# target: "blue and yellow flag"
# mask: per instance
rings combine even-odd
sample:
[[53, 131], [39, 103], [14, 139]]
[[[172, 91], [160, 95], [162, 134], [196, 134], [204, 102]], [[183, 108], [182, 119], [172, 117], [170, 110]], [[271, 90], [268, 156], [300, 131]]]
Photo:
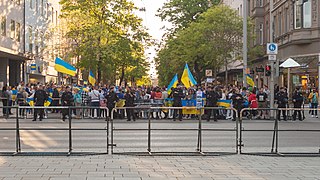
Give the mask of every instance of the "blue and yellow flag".
[[12, 101], [15, 101], [17, 96], [18, 90], [14, 89], [12, 89]]
[[26, 102], [31, 106], [34, 106], [34, 98], [27, 98]]
[[34, 71], [36, 70], [36, 64], [31, 64], [30, 67], [31, 70]]
[[247, 84], [251, 86], [252, 87], [256, 86], [255, 85], [255, 83], [254, 83], [253, 79], [250, 74], [246, 74], [246, 78]]
[[55, 60], [55, 70], [59, 72], [73, 76], [77, 75], [76, 74], [76, 68], [71, 65], [68, 63], [57, 57]]
[[50, 106], [50, 105], [52, 102], [52, 98], [50, 97], [47, 98], [49, 99], [45, 101], [44, 106], [46, 107]]
[[95, 85], [96, 81], [95, 77], [92, 71], [90, 70], [88, 79], [89, 83], [92, 83], [90, 84]]
[[217, 103], [218, 106], [227, 108], [231, 107], [231, 100], [218, 100]]
[[171, 92], [171, 88], [173, 87], [173, 88], [177, 87], [178, 81], [178, 76], [176, 73], [175, 75], [168, 86], [167, 89], [168, 94], [172, 93]]
[[192, 74], [189, 68], [187, 62], [186, 64], [181, 78], [181, 82], [185, 85], [186, 88], [190, 88], [192, 86], [196, 85], [197, 83]]

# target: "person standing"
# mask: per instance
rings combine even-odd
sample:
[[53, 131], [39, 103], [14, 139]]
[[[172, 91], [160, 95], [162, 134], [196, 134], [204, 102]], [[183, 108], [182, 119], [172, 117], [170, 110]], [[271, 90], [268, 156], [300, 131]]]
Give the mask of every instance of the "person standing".
[[[282, 87], [281, 87], [279, 92], [276, 94], [276, 98], [278, 106], [278, 108], [286, 108], [286, 106], [288, 102], [288, 96], [284, 88]], [[281, 119], [280, 117], [281, 111], [282, 111], [282, 116], [283, 114], [284, 121], [286, 121], [286, 110], [281, 110], [279, 110], [278, 113], [277, 118], [280, 122]]]
[[[173, 107], [179, 107], [181, 108], [182, 106], [182, 98], [184, 98], [184, 96], [182, 88], [179, 85], [179, 87], [174, 89], [172, 93], [173, 93]], [[177, 113], [179, 113], [179, 121], [182, 121], [182, 109], [178, 109], [174, 109], [173, 117], [173, 121], [177, 121], [176, 120]]]
[[[9, 98], [9, 94], [7, 92], [7, 86], [4, 86], [2, 89], [1, 97], [3, 106], [8, 106]], [[7, 107], [3, 107], [3, 116], [8, 116], [9, 114], [8, 108]]]
[[[37, 90], [36, 90], [33, 99], [34, 97], [34, 102], [35, 106], [43, 107], [45, 102], [48, 98], [48, 94], [45, 92], [43, 88], [44, 88], [43, 85], [40, 84]], [[33, 122], [34, 121], [36, 121], [38, 114], [39, 116], [39, 120], [42, 121], [44, 114], [44, 109], [38, 109], [35, 107], [34, 112]]]
[[313, 118], [314, 117], [318, 118], [317, 113], [318, 103], [318, 99], [319, 97], [317, 92], [316, 89], [312, 89], [314, 90], [309, 94], [308, 99], [309, 99], [311, 103], [311, 108], [314, 110], [311, 110], [311, 114]]
[[96, 107], [98, 108], [94, 109], [91, 110], [91, 116], [92, 118], [96, 117], [94, 115], [95, 110], [96, 110], [97, 118], [100, 114], [100, 108], [99, 110], [100, 102], [100, 97], [101, 95], [98, 89], [100, 88], [97, 86], [95, 86], [93, 90], [89, 93], [89, 96], [91, 101], [91, 105], [92, 107]]
[[[301, 93], [299, 88], [297, 87], [293, 93], [292, 99], [294, 106], [294, 108], [298, 108], [300, 109], [303, 103], [303, 97], [302, 93]], [[301, 110], [294, 110], [293, 119], [294, 122], [296, 119], [297, 114], [298, 114], [298, 118], [301, 122], [303, 120], [302, 117]]]
[[[258, 107], [261, 108], [265, 108], [269, 107], [267, 105], [267, 100], [268, 96], [267, 94], [263, 88], [260, 88], [260, 89], [256, 96], [257, 96], [258, 103]], [[260, 114], [258, 118], [259, 119], [266, 119], [267, 114], [267, 110], [266, 109], [262, 109], [261, 111], [260, 109]]]
[[80, 108], [82, 104], [82, 100], [81, 96], [79, 92], [79, 89], [75, 88], [74, 91], [74, 103], [76, 108], [77, 106], [76, 113], [76, 118], [79, 119], [80, 119], [80, 114], [82, 114], [82, 109], [80, 109]]
[[114, 116], [112, 116], [112, 111], [115, 107], [115, 104], [119, 99], [117, 95], [114, 90], [114, 87], [111, 87], [108, 94], [106, 98], [107, 100], [107, 107], [109, 111], [109, 116], [110, 118]]
[[239, 89], [233, 89], [232, 92], [233, 92], [231, 97], [233, 108], [235, 108], [237, 111], [237, 113], [233, 113], [233, 121], [236, 121], [236, 117], [237, 115], [239, 119], [240, 118], [240, 114], [243, 107], [244, 101], [244, 99], [242, 95], [240, 94]]
[[[209, 85], [208, 90], [206, 94], [206, 107], [217, 107], [217, 103], [219, 98], [219, 95], [216, 90], [215, 92]], [[207, 115], [207, 121], [210, 121], [211, 115], [212, 111], [213, 113], [213, 117], [214, 121], [217, 121], [217, 109], [207, 109], [205, 114]]]
[[133, 109], [130, 108], [133, 107], [134, 107], [135, 92], [129, 87], [127, 87], [127, 90], [125, 96], [125, 107], [129, 107], [126, 109], [127, 115], [127, 121], [131, 121], [131, 116], [134, 122], [136, 119], [136, 117]]
[[[72, 106], [72, 105], [74, 101], [73, 94], [72, 96], [71, 88], [68, 86], [66, 86], [65, 90], [62, 95], [61, 97], [62, 105], [63, 106]], [[65, 121], [66, 115], [71, 116], [71, 112], [69, 115], [69, 109], [65, 108], [66, 109], [62, 109], [62, 120]], [[69, 118], [71, 118], [70, 116]]]

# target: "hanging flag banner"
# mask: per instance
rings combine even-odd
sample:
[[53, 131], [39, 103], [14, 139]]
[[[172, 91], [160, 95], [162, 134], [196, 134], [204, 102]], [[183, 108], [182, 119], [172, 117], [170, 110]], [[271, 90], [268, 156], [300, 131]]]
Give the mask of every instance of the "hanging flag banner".
[[76, 68], [71, 65], [68, 63], [57, 57], [55, 60], [55, 70], [59, 72], [73, 76], [77, 75], [76, 74]]

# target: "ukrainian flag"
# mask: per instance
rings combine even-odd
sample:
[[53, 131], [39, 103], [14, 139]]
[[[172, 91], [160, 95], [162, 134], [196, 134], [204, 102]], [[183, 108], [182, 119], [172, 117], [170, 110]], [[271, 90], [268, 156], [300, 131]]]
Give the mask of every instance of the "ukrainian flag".
[[178, 76], [176, 73], [175, 75], [168, 86], [167, 89], [168, 94], [172, 93], [171, 92], [171, 88], [173, 87], [173, 88], [177, 87], [178, 81]]
[[186, 88], [190, 88], [192, 86], [196, 85], [197, 83], [192, 74], [189, 68], [187, 62], [186, 64], [181, 78], [181, 82], [185, 85]]
[[45, 101], [44, 106], [46, 107], [50, 106], [50, 105], [52, 102], [52, 98], [50, 97], [49, 96], [48, 100]]
[[34, 98], [27, 98], [27, 102], [30, 106], [34, 106]]
[[14, 89], [12, 91], [12, 101], [15, 101], [17, 96], [18, 90]]
[[77, 75], [76, 74], [76, 68], [71, 65], [68, 63], [57, 57], [55, 60], [55, 70], [59, 72], [73, 76]]
[[88, 79], [89, 83], [92, 83], [90, 84], [95, 85], [96, 81], [95, 77], [92, 71], [90, 70]]
[[218, 106], [227, 108], [231, 107], [231, 102], [233, 101], [229, 100], [218, 100], [217, 104]]
[[35, 71], [36, 69], [36, 64], [31, 64], [30, 68], [31, 68], [32, 71]]
[[255, 85], [255, 83], [254, 83], [253, 79], [250, 74], [246, 74], [246, 78], [247, 84], [251, 86], [252, 87], [256, 86]]

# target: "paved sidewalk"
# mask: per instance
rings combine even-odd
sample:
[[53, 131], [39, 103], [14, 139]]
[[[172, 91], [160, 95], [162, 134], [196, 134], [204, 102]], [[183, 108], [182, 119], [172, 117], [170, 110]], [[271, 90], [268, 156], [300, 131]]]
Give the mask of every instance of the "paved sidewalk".
[[61, 157], [27, 157], [15, 156], [17, 157], [0, 156], [0, 179], [6, 180], [13, 179], [33, 179], [72, 179], [79, 180], [83, 179], [87, 180], [112, 179], [136, 179], [140, 180], [151, 179], [246, 179], [274, 179], [278, 180], [289, 179], [313, 180], [320, 179], [320, 157], [270, 157], [256, 156], [236, 155], [209, 157], [204, 157], [194, 156], [190, 157], [180, 156], [166, 156], [162, 157], [111, 155], [99, 155], [97, 156]]

